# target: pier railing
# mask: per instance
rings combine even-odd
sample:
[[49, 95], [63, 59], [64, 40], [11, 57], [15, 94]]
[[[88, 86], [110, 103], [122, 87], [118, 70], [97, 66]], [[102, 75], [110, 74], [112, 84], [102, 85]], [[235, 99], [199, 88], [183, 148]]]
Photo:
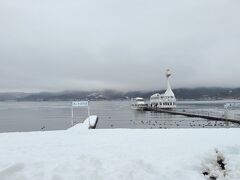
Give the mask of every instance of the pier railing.
[[178, 111], [181, 112], [189, 113], [197, 115], [202, 115], [212, 117], [220, 118], [224, 118], [224, 112], [207, 111], [205, 110], [186, 110], [182, 109], [184, 110], [176, 110], [177, 113]]
[[236, 114], [236, 116], [232, 118], [225, 117], [225, 116], [224, 112], [204, 111], [206, 110], [192, 110], [180, 109], [170, 110], [157, 108], [153, 108], [149, 107], [148, 110], [163, 113], [167, 113], [176, 115], [180, 115], [192, 117], [196, 117], [203, 118], [211, 120], [222, 121], [227, 121], [235, 123], [240, 123], [240, 114]]

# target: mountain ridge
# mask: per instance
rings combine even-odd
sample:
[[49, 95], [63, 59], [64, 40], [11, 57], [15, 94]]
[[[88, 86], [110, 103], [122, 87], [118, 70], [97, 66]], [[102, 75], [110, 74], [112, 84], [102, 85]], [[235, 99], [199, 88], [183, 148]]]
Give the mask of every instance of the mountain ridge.
[[[113, 90], [97, 90], [93, 91], [73, 91], [51, 92], [28, 93], [20, 92], [12, 92], [0, 93], [0, 101], [69, 101], [81, 99], [84, 100], [126, 100], [135, 97], [139, 96], [147, 99], [153, 94], [157, 92], [162, 93], [166, 90], [162, 90], [140, 91], [142, 90], [136, 91], [132, 91], [124, 92]], [[173, 90], [178, 100], [211, 100], [232, 99], [240, 99], [240, 88], [220, 88], [216, 87], [212, 88], [206, 88], [178, 88]]]

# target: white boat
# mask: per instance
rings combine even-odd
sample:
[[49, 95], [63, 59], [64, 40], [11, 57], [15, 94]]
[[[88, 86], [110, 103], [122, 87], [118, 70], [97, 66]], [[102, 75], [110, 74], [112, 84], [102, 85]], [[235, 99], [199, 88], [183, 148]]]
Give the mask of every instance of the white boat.
[[156, 108], [167, 109], [171, 109], [176, 108], [176, 99], [174, 94], [172, 90], [170, 85], [170, 81], [169, 79], [171, 75], [171, 73], [169, 69], [168, 69], [166, 73], [167, 81], [167, 89], [165, 93], [163, 94], [158, 93], [154, 94], [150, 97], [150, 106]]
[[135, 98], [133, 98], [131, 99], [132, 105], [131, 103], [131, 108], [137, 110], [145, 110], [148, 106], [148, 105], [143, 98], [139, 97]]

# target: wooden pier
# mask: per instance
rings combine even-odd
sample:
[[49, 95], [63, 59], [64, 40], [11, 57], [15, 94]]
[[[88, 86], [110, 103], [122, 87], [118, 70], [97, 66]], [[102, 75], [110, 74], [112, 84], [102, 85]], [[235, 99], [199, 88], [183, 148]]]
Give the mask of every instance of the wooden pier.
[[224, 121], [229, 122], [236, 123], [240, 124], [240, 120], [234, 119], [229, 119], [222, 116], [214, 116], [209, 114], [205, 115], [206, 114], [200, 114], [196, 112], [197, 113], [182, 111], [170, 110], [157, 108], [157, 109], [155, 108], [149, 107], [144, 110], [149, 111], [150, 111], [162, 113], [166, 113], [176, 115], [181, 115], [189, 117], [195, 117], [211, 120], [220, 121]]

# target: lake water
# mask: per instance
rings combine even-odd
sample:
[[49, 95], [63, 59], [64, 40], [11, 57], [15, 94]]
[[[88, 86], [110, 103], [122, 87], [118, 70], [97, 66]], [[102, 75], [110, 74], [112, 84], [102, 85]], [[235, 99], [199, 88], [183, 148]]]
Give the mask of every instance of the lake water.
[[[193, 118], [177, 115], [172, 115], [163, 113], [147, 112], [136, 111], [131, 109], [129, 101], [99, 101], [90, 103], [90, 111], [92, 115], [98, 115], [99, 119], [97, 128], [229, 128], [229, 127], [233, 128], [240, 127], [240, 124], [229, 123], [218, 121], [211, 121], [199, 118]], [[0, 132], [30, 131], [37, 131], [68, 129], [71, 125], [71, 102], [0, 102]], [[223, 106], [225, 102], [192, 102], [183, 102], [178, 104], [178, 109], [180, 110], [184, 109], [190, 111], [208, 111], [221, 114], [224, 111]], [[74, 108], [74, 123], [81, 123], [87, 116], [87, 108]]]

